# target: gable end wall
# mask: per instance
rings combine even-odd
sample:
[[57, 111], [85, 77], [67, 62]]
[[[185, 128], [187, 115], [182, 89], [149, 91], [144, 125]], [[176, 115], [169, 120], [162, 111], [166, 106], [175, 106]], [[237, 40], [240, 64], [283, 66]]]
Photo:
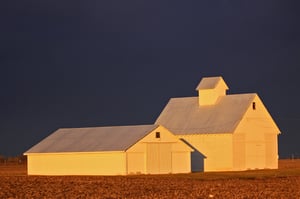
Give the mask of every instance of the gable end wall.
[[255, 104], [255, 109], [253, 109], [252, 104], [249, 107], [240, 123], [237, 127], [234, 133], [233, 140], [234, 146], [233, 150], [234, 164], [234, 170], [261, 169], [278, 169], [278, 143], [277, 139], [279, 131], [277, 126], [270, 115], [260, 99], [257, 95], [253, 101]]
[[[154, 130], [145, 137], [131, 147], [126, 151], [127, 157], [127, 164], [128, 174], [151, 174], [174, 173], [187, 173], [191, 172], [190, 153], [192, 149], [182, 142], [165, 128], [161, 126]], [[156, 134], [158, 131], [160, 134], [160, 138], [156, 138]]]

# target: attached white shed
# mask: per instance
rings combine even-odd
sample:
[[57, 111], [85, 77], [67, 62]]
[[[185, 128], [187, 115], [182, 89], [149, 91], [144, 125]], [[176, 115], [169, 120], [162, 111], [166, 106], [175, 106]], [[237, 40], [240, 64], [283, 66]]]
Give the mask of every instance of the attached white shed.
[[178, 138], [161, 125], [138, 125], [136, 126], [122, 126], [104, 127], [59, 129], [24, 153], [28, 158], [28, 175], [116, 175], [139, 174], [155, 174], [178, 173], [187, 173], [191, 172], [191, 165], [190, 154], [192, 149]]

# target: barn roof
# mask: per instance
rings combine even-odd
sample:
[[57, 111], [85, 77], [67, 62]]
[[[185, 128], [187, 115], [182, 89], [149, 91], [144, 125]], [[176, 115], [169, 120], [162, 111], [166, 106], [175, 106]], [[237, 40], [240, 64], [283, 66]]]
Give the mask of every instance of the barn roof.
[[208, 133], [206, 134], [215, 133], [232, 133], [238, 124], [241, 120], [247, 109], [249, 107], [256, 95], [257, 94], [235, 94], [231, 95], [227, 95], [219, 97], [218, 101], [215, 105], [199, 106], [198, 97], [171, 98], [170, 100], [156, 121], [155, 124], [163, 125], [165, 127], [175, 134], [193, 134]]
[[158, 125], [138, 125], [134, 126], [123, 126], [101, 127], [79, 128], [65, 128], [59, 129], [34, 146], [25, 153], [44, 153], [67, 152], [85, 152], [108, 151], [125, 151], [149, 133], [158, 127]]
[[228, 87], [221, 76], [216, 76], [218, 77], [206, 77], [202, 78], [202, 79], [196, 88], [196, 90], [209, 89], [213, 89], [219, 84], [217, 83], [223, 82], [224, 86], [225, 84], [226, 89], [228, 89]]

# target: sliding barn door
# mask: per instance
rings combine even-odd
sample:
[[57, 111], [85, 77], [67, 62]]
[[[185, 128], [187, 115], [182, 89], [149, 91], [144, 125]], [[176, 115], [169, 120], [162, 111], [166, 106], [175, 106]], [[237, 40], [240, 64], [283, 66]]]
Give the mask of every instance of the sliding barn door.
[[171, 148], [171, 144], [167, 143], [151, 143], [147, 144], [147, 173], [154, 174], [171, 173], [172, 171], [172, 159]]

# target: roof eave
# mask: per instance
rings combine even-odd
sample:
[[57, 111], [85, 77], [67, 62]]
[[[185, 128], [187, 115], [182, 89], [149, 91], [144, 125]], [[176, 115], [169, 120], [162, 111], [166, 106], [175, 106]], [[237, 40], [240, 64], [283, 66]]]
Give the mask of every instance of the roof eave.
[[114, 151], [83, 151], [75, 152], [77, 151], [71, 152], [26, 152], [22, 154], [27, 156], [30, 155], [41, 155], [39, 154], [46, 155], [52, 155], [56, 154], [54, 155], [61, 154], [91, 154], [108, 153], [123, 153], [126, 151], [122, 150], [118, 150]]

